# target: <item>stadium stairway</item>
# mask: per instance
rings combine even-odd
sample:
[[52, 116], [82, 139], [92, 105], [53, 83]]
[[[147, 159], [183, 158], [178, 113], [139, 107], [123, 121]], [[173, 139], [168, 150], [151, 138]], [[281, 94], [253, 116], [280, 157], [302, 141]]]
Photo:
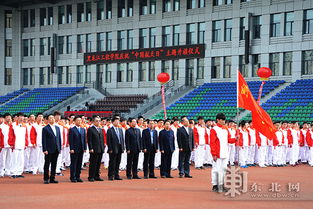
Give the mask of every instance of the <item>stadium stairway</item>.
[[89, 88], [87, 89], [83, 89], [85, 90], [80, 93], [76, 94], [59, 104], [53, 107], [46, 111], [47, 113], [51, 113], [57, 110], [61, 111], [62, 112], [67, 111], [67, 106], [70, 106], [71, 111], [77, 111], [86, 110], [88, 109], [85, 105], [87, 101], [89, 105], [90, 104], [95, 102], [95, 101], [99, 99], [103, 99], [104, 95], [97, 90], [93, 88]]
[[[175, 116], [185, 115], [192, 119], [197, 119], [198, 116], [203, 116], [209, 119], [214, 119], [216, 114], [219, 112], [224, 112], [227, 118], [234, 118], [237, 112], [236, 103], [236, 82], [226, 82], [224, 83], [206, 83], [190, 92], [172, 104], [167, 107], [167, 115], [169, 119]], [[285, 81], [281, 81], [268, 81], [265, 86], [264, 84], [262, 98], [280, 86], [285, 83]], [[251, 91], [255, 98], [257, 98], [259, 89], [261, 82], [259, 81], [251, 81], [247, 82]], [[162, 111], [152, 117], [156, 119], [163, 118], [163, 111]]]

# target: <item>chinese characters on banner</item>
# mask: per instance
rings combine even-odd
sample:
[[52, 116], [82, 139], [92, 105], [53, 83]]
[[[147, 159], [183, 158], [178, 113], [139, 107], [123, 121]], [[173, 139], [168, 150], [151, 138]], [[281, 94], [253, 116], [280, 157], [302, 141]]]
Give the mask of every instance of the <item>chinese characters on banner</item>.
[[196, 45], [175, 46], [171, 47], [163, 47], [147, 49], [121, 50], [123, 51], [110, 51], [87, 53], [84, 54], [84, 65], [93, 64], [106, 64], [113, 63], [136, 62], [141, 62], [157, 60], [172, 60], [179, 59], [200, 58], [204, 58], [205, 54], [205, 44], [198, 44]]

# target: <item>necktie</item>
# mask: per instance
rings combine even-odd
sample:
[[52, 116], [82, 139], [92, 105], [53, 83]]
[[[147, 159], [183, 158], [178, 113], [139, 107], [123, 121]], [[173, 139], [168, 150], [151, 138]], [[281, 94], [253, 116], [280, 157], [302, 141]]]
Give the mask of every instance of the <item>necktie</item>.
[[118, 128], [115, 127], [115, 131], [117, 135], [120, 145], [121, 144], [119, 132]]

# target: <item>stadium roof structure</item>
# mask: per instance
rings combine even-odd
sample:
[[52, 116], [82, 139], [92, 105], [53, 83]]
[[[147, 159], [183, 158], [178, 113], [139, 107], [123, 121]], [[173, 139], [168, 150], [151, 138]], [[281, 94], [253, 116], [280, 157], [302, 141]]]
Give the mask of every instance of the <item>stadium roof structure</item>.
[[24, 6], [36, 4], [46, 3], [55, 4], [59, 2], [63, 1], [65, 0], [1, 0], [0, 3], [0, 5], [11, 7], [18, 8], [22, 6]]

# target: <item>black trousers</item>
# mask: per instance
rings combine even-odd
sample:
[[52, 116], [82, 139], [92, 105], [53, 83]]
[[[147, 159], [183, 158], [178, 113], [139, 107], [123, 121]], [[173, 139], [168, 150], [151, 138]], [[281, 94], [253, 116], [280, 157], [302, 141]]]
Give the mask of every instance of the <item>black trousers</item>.
[[70, 170], [70, 179], [72, 180], [76, 180], [80, 179], [81, 170], [83, 157], [83, 152], [79, 153], [76, 153], [70, 154], [71, 161]]
[[136, 153], [130, 152], [132, 153], [127, 154], [127, 160], [126, 173], [127, 177], [133, 177], [131, 176], [135, 177], [138, 176], [138, 172], [137, 167], [138, 169], [138, 163], [139, 153], [140, 152]]
[[51, 171], [50, 180], [54, 180], [55, 178], [56, 169], [57, 161], [59, 154], [59, 152], [54, 152], [56, 153], [49, 153], [46, 155], [45, 155], [44, 172], [44, 180], [49, 180], [49, 169], [51, 163]]
[[180, 151], [179, 154], [179, 164], [178, 166], [179, 170], [179, 174], [182, 175], [190, 175], [190, 165], [189, 163], [191, 155], [191, 151]]
[[89, 162], [90, 160], [89, 169], [89, 178], [100, 178], [100, 171], [101, 161], [103, 154], [104, 153], [90, 153], [90, 157]]
[[119, 165], [120, 167], [121, 157], [122, 153], [120, 152], [117, 154], [113, 153], [109, 153], [109, 159], [108, 176], [109, 178], [112, 177], [118, 178], [119, 176]]
[[144, 159], [143, 166], [144, 176], [146, 177], [151, 176], [155, 176], [154, 171], [155, 155], [155, 150], [151, 149], [153, 150], [147, 150], [145, 154], [144, 152]]
[[166, 153], [161, 153], [161, 158], [160, 175], [163, 176], [170, 176], [171, 170], [171, 164], [172, 156], [172, 152], [164, 152]]

